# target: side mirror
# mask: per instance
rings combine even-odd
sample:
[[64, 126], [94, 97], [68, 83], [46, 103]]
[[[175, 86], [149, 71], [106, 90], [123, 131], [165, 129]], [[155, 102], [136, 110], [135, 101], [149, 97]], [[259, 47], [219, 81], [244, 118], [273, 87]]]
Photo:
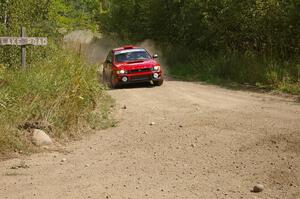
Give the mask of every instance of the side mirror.
[[159, 55], [155, 54], [152, 56], [154, 60], [155, 59], [159, 57], [157, 56]]

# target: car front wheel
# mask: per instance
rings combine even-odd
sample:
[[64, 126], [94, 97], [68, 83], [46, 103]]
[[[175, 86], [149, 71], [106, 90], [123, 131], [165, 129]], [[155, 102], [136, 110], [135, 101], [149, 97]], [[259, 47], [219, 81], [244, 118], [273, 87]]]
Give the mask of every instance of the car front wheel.
[[156, 86], [160, 86], [163, 85], [164, 80], [162, 78], [161, 80], [155, 81], [154, 82], [155, 87]]
[[102, 84], [105, 86], [109, 86], [110, 82], [109, 83], [108, 78], [105, 71], [103, 69], [102, 78]]
[[118, 86], [118, 82], [117, 84], [116, 78], [114, 74], [111, 74], [110, 83], [110, 88], [113, 89], [117, 88]]

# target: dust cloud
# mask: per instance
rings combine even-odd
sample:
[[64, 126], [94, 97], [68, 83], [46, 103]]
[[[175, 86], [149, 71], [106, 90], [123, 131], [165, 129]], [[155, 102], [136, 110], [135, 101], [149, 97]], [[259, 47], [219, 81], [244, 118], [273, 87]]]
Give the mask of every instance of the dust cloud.
[[109, 51], [110, 50], [116, 46], [117, 46], [117, 42], [116, 41], [101, 34], [94, 33], [90, 31], [84, 30], [78, 30], [72, 32], [68, 34], [64, 37], [64, 45], [63, 43], [64, 48], [71, 50], [78, 54], [84, 58], [85, 58], [88, 63], [93, 64], [97, 64], [101, 65], [105, 59]]
[[167, 63], [166, 59], [164, 58], [162, 50], [159, 48], [153, 40], [148, 39], [140, 43], [137, 43], [136, 45], [147, 49], [151, 55], [156, 54], [158, 54], [158, 60], [161, 65], [161, 68], [162, 66], [164, 72], [167, 73], [168, 70]]
[[[109, 51], [110, 50], [117, 47], [122, 45], [123, 42], [103, 35], [99, 33], [94, 33], [88, 30], [76, 30], [64, 36], [63, 43], [64, 48], [73, 51], [84, 58], [87, 62], [91, 64], [95, 64], [99, 65], [99, 71], [102, 71], [102, 65]], [[165, 72], [167, 71], [167, 66], [166, 61], [163, 57], [163, 53], [153, 40], [148, 39], [144, 41], [134, 45], [139, 46], [147, 49], [151, 55], [158, 54], [159, 56], [158, 60]]]

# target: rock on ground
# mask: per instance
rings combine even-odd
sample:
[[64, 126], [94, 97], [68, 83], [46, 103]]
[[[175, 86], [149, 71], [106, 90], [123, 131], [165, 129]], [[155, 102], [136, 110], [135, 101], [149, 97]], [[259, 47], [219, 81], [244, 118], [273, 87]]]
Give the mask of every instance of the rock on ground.
[[32, 141], [35, 145], [40, 146], [51, 145], [53, 142], [49, 136], [42, 130], [36, 129], [34, 129], [33, 132], [32, 137]]
[[264, 190], [264, 186], [262, 184], [258, 184], [254, 186], [252, 191], [256, 193], [262, 192]]

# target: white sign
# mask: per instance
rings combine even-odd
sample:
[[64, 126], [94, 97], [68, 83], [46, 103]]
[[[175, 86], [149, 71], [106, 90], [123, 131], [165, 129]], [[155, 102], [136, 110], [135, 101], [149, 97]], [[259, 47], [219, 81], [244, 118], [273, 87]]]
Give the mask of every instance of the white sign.
[[27, 45], [40, 46], [44, 46], [48, 45], [48, 39], [44, 37], [0, 37], [0, 45], [7, 45], [22, 46]]

